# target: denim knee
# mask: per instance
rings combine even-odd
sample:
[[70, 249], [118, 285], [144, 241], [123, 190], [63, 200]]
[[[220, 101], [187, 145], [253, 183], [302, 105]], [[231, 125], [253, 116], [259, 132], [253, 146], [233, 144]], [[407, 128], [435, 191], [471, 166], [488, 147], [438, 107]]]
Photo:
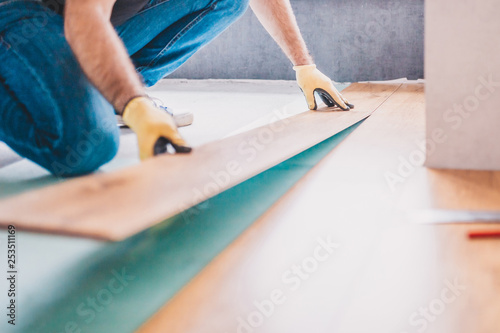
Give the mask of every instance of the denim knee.
[[78, 133], [65, 139], [52, 153], [53, 158], [49, 169], [55, 176], [66, 177], [84, 175], [95, 171], [104, 164], [110, 161], [117, 154], [119, 146], [119, 132], [115, 122], [107, 126], [102, 126], [91, 128], [81, 128]]

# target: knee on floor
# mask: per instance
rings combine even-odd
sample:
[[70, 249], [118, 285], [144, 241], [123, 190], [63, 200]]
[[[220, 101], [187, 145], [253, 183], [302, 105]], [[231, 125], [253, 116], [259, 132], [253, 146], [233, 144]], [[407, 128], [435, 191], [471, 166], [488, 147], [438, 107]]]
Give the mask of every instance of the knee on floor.
[[75, 135], [71, 135], [71, 138], [67, 138], [52, 152], [54, 157], [48, 169], [56, 176], [65, 177], [77, 176], [87, 174], [95, 171], [104, 164], [110, 161], [117, 154], [119, 145], [119, 133], [114, 123], [113, 128], [107, 127], [98, 127], [87, 129], [80, 129], [79, 133]]

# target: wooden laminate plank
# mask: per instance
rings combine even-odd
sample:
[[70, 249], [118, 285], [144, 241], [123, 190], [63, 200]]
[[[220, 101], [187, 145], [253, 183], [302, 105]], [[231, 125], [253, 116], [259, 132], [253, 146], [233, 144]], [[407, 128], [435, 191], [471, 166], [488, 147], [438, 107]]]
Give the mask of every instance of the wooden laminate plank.
[[113, 173], [91, 175], [20, 195], [0, 202], [0, 227], [15, 224], [18, 229], [67, 234], [113, 240], [120, 240], [148, 228], [253, 176], [303, 151], [367, 117], [394, 93], [401, 84], [366, 83], [350, 85], [344, 92], [345, 96], [356, 103], [356, 108], [348, 113], [324, 109], [319, 112], [307, 112], [228, 138], [199, 147], [192, 154], [159, 156], [140, 165]]
[[[350, 333], [365, 332], [492, 333], [498, 330], [500, 305], [498, 280], [500, 269], [500, 242], [491, 240], [469, 242], [466, 235], [471, 228], [495, 228], [495, 225], [426, 225], [414, 224], [400, 216], [400, 196], [412, 182], [402, 182], [395, 190], [386, 179], [386, 172], [397, 170], [401, 156], [409, 156], [418, 146], [418, 141], [424, 138], [424, 99], [422, 85], [405, 85], [320, 163], [249, 229], [223, 252], [154, 316], [139, 329], [138, 333], [174, 332], [190, 333], [225, 332], [254, 333], [281, 332]], [[310, 266], [320, 239], [331, 238], [338, 246], [322, 261], [316, 260], [318, 267]], [[310, 268], [295, 291], [285, 277], [290, 278], [293, 265]], [[272, 292], [282, 292], [281, 304], [268, 305]]]

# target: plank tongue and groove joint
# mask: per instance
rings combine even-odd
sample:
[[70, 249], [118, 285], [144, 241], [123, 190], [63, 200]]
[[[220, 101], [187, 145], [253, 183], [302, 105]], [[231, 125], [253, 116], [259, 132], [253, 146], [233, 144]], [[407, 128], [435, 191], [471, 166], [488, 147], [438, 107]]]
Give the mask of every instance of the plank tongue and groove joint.
[[343, 94], [357, 106], [349, 112], [325, 110], [309, 111], [230, 137], [198, 147], [190, 155], [168, 155], [158, 156], [139, 165], [112, 173], [90, 175], [9, 198], [0, 202], [0, 226], [5, 227], [12, 223], [20, 230], [62, 234], [116, 241], [129, 237], [220, 193], [252, 177], [321, 142], [367, 117], [388, 99], [402, 85], [391, 83], [356, 83], [344, 90]]

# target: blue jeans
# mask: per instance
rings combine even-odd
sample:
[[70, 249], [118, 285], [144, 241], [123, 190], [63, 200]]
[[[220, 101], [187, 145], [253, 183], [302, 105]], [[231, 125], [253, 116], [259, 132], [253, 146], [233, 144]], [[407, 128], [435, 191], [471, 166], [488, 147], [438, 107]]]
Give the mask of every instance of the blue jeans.
[[[63, 18], [36, 1], [14, 0], [0, 0], [0, 141], [3, 141], [19, 154], [35, 162], [57, 176], [73, 176], [93, 172], [116, 155], [119, 144], [119, 133], [116, 123], [113, 108], [90, 83], [82, 72], [65, 39], [63, 31]], [[198, 50], [216, 37], [245, 12], [248, 6], [248, 0], [152, 0], [143, 10], [116, 29], [123, 41], [137, 70], [142, 76], [146, 85], [150, 86], [174, 71]]]

